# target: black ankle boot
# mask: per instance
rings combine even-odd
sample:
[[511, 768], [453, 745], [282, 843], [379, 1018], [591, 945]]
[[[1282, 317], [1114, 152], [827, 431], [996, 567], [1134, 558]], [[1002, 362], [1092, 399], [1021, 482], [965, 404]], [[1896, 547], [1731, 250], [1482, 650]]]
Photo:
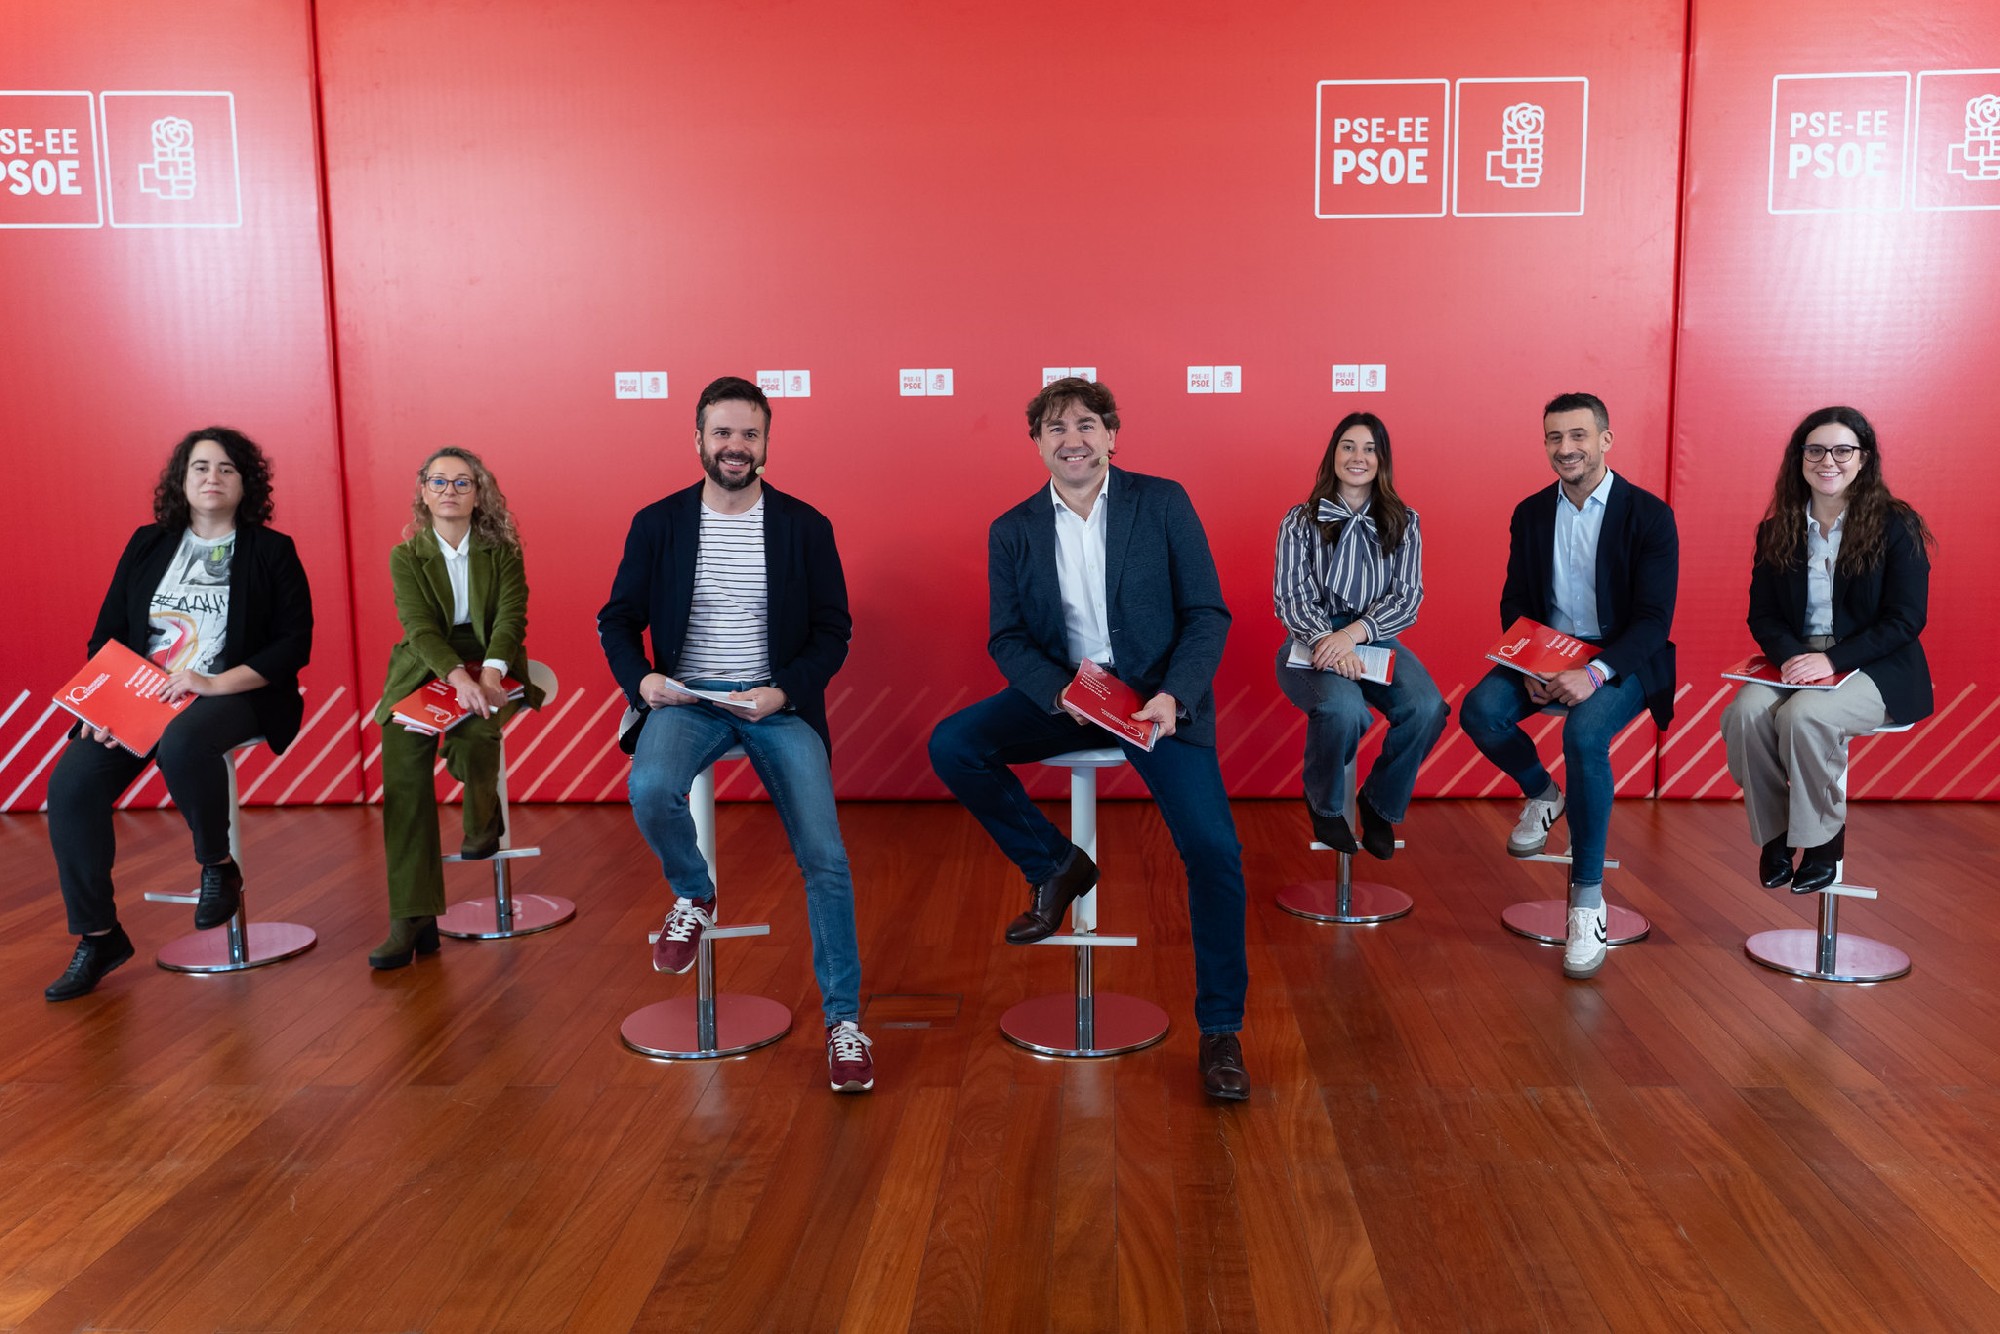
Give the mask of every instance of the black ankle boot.
[[1758, 871], [1761, 884], [1767, 889], [1777, 889], [1789, 883], [1793, 877], [1793, 861], [1788, 832], [1781, 832], [1775, 839], [1763, 845], [1759, 860]]
[[1793, 894], [1817, 893], [1835, 882], [1844, 853], [1844, 824], [1827, 843], [1805, 849], [1791, 886]]

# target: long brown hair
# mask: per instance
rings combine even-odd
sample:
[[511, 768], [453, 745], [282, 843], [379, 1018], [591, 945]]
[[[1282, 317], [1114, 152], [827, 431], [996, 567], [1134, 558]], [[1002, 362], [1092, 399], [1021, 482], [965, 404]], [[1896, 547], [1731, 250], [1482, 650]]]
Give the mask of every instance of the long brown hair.
[[1807, 519], [1812, 493], [1804, 477], [1804, 448], [1807, 437], [1821, 425], [1838, 424], [1852, 430], [1862, 451], [1859, 470], [1847, 490], [1837, 571], [1847, 578], [1878, 566], [1884, 558], [1887, 525], [1893, 520], [1907, 524], [1912, 536], [1933, 549], [1937, 541], [1923, 519], [1910, 505], [1893, 497], [1883, 479], [1879, 443], [1874, 428], [1857, 409], [1838, 405], [1821, 408], [1807, 415], [1794, 430], [1784, 451], [1771, 498], [1758, 529], [1756, 560], [1778, 570], [1799, 569], [1805, 557]]
[[486, 545], [519, 548], [520, 540], [515, 522], [495, 478], [476, 454], [459, 446], [446, 446], [434, 451], [418, 469], [412, 503], [413, 518], [404, 531], [405, 541], [434, 530], [434, 518], [425, 503], [423, 494], [431, 468], [440, 458], [454, 458], [467, 465], [475, 481], [475, 505], [470, 528]]
[[1307, 522], [1317, 523], [1322, 541], [1333, 542], [1339, 525], [1316, 520], [1321, 499], [1338, 499], [1340, 490], [1338, 475], [1338, 448], [1341, 437], [1355, 425], [1365, 426], [1373, 433], [1378, 470], [1373, 481], [1370, 508], [1382, 556], [1390, 556], [1398, 549], [1409, 524], [1409, 510], [1396, 491], [1393, 478], [1393, 459], [1389, 435], [1383, 422], [1371, 412], [1352, 412], [1340, 420], [1330, 439], [1305, 506]]

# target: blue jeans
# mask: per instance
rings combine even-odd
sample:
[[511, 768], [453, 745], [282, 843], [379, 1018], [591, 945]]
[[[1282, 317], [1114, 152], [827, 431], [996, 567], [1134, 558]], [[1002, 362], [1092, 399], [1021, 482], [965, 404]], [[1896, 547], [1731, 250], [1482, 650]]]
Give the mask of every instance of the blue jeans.
[[1344, 678], [1335, 672], [1288, 667], [1289, 639], [1278, 649], [1277, 680], [1286, 698], [1308, 715], [1303, 777], [1308, 806], [1320, 816], [1347, 815], [1347, 769], [1372, 721], [1371, 708], [1381, 713], [1388, 725], [1382, 749], [1361, 790], [1375, 811], [1393, 825], [1404, 821], [1419, 769], [1444, 729], [1451, 709], [1417, 657], [1391, 637], [1378, 645], [1395, 653], [1390, 685]]
[[[1184, 863], [1197, 986], [1195, 1013], [1201, 1033], [1240, 1031], [1248, 979], [1245, 945], [1246, 896], [1238, 841], [1215, 750], [1165, 736], [1150, 753], [1123, 741], [1117, 742], [1153, 796]], [[1069, 714], [1054, 714], [1010, 688], [947, 717], [933, 731], [928, 745], [933, 769], [1033, 886], [1049, 879], [1074, 845], [1034, 804], [1009, 765], [1035, 762], [1074, 750], [1104, 747], [1116, 739], [1099, 727], [1080, 725]]]
[[[699, 851], [688, 796], [694, 779], [727, 750], [740, 744], [777, 809], [804, 880], [815, 971], [827, 1025], [858, 1019], [861, 975], [850, 869], [839, 828], [828, 754], [818, 734], [794, 713], [778, 713], [753, 722], [721, 706], [702, 703], [657, 708], [647, 714], [635, 750], [629, 790], [636, 823], [676, 894], [707, 905], [716, 891], [708, 864]], [[703, 681], [686, 683], [705, 689], [735, 690], [762, 683]]]
[[[1569, 709], [1562, 726], [1564, 762], [1570, 774], [1566, 814], [1570, 829], [1571, 884], [1601, 884], [1614, 785], [1609, 756], [1610, 745], [1620, 731], [1646, 707], [1645, 691], [1636, 674], [1618, 675], [1580, 704]], [[1539, 797], [1553, 782], [1520, 722], [1543, 709], [1529, 698], [1524, 674], [1496, 666], [1468, 693], [1460, 709], [1461, 725], [1481, 752], [1519, 785], [1525, 797]]]

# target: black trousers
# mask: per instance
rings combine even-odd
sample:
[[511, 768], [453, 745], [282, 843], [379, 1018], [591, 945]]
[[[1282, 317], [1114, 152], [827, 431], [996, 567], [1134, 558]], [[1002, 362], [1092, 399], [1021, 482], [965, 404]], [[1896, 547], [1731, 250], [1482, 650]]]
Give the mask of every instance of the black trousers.
[[73, 736], [56, 764], [47, 790], [47, 825], [71, 933], [80, 935], [107, 931], [118, 924], [111, 873], [115, 858], [114, 805], [144, 770], [148, 757], [157, 761], [168, 792], [192, 831], [196, 861], [207, 866], [229, 858], [228, 772], [230, 751], [262, 734], [254, 709], [245, 695], [199, 697], [168, 725], [153, 756], [139, 757], [120, 747], [103, 745], [85, 736]]

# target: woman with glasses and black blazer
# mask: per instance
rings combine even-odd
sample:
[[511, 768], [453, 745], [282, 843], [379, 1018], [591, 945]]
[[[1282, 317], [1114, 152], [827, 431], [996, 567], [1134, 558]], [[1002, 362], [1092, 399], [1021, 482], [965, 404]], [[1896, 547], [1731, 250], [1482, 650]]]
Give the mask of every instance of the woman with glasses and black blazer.
[[[440, 949], [436, 918], [445, 910], [442, 851], [433, 774], [440, 744], [448, 773], [463, 785], [463, 858], [477, 860], [493, 857], [504, 831], [497, 792], [503, 726], [516, 709], [501, 684], [508, 675], [526, 686], [521, 703], [539, 708], [542, 694], [529, 681], [524, 643], [528, 594], [519, 537], [503, 493], [477, 454], [447, 446], [428, 457], [417, 473], [411, 520], [390, 559], [396, 609], [405, 637], [392, 648], [382, 699], [374, 717], [383, 728], [383, 820], [390, 912], [390, 935], [368, 955], [373, 969], [397, 969]], [[406, 729], [393, 721], [395, 706], [434, 678], [450, 685], [469, 716], [441, 736]]]
[[[1927, 619], [1930, 531], [1921, 516], [1886, 487], [1876, 432], [1854, 408], [1837, 406], [1816, 410], [1799, 423], [1786, 446], [1770, 502], [1759, 526], [1750, 586], [1748, 627], [1761, 652], [1793, 687], [1849, 674], [1835, 689], [1805, 689], [1743, 684], [1721, 718], [1731, 776], [1742, 786], [1752, 839], [1761, 845], [1759, 877], [1763, 886], [1809, 894], [1834, 883], [1844, 851], [1846, 745], [1887, 722], [1910, 724], [1933, 712], [1932, 682], [1919, 637]], [[1792, 849], [1803, 850], [1795, 871]]]

